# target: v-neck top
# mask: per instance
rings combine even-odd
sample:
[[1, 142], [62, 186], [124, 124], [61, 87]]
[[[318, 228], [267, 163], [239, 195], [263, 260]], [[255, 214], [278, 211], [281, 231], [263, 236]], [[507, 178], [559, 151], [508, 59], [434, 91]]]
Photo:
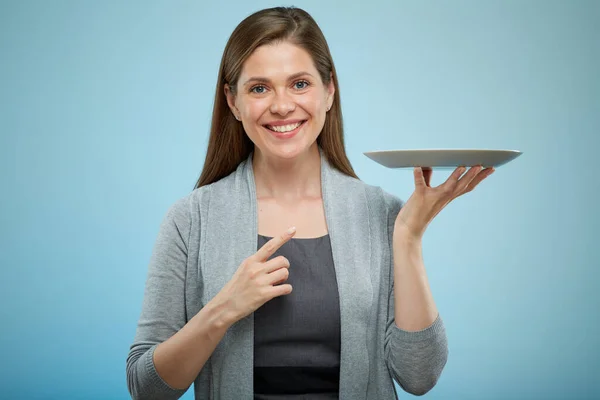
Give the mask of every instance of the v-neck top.
[[[254, 400], [275, 400], [297, 398], [316, 400], [339, 399], [340, 353], [340, 310], [338, 290], [329, 235], [316, 238], [302, 239], [292, 239], [284, 244], [272, 257], [283, 256], [290, 261], [289, 276], [285, 284], [291, 284], [293, 289], [290, 294], [273, 298], [254, 312]], [[271, 238], [259, 234], [258, 239], [258, 248], [262, 247]]]

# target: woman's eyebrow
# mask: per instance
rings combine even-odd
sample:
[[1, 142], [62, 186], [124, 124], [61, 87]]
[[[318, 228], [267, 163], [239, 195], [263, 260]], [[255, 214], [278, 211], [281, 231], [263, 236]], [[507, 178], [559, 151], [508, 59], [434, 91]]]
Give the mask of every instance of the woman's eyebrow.
[[[251, 83], [270, 83], [269, 79], [265, 77], [251, 77], [244, 83], [244, 87]], [[288, 81], [291, 81], [303, 76], [308, 76], [313, 77], [311, 73], [305, 72], [298, 72], [288, 77]]]

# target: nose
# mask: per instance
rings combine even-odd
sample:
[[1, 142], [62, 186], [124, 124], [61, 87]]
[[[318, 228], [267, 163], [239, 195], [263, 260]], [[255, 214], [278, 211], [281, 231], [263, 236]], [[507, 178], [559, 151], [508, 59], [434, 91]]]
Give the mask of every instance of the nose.
[[270, 112], [274, 114], [278, 114], [284, 116], [295, 110], [295, 104], [292, 98], [285, 92], [276, 93], [270, 106]]

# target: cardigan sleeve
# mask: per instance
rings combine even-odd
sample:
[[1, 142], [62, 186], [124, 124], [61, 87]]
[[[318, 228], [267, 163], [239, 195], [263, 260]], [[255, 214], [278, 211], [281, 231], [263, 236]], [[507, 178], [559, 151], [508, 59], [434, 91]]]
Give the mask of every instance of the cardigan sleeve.
[[187, 391], [172, 388], [159, 376], [154, 365], [153, 356], [156, 347], [181, 329], [186, 324], [184, 292], [186, 272], [188, 242], [190, 231], [190, 211], [188, 198], [182, 198], [170, 207], [163, 219], [153, 249], [149, 264], [141, 313], [138, 322], [135, 338], [127, 357], [126, 370], [128, 389], [133, 399], [178, 399]]
[[390, 250], [391, 270], [387, 321], [384, 344], [384, 351], [386, 363], [391, 374], [403, 390], [414, 395], [423, 395], [432, 389], [437, 382], [447, 361], [448, 353], [448, 347], [446, 334], [442, 318], [439, 314], [435, 321], [428, 327], [420, 331], [412, 332], [400, 329], [395, 323], [394, 300], [393, 249], [392, 245], [394, 224], [399, 211], [403, 204], [402, 200], [384, 191], [384, 196], [388, 212], [388, 234]]

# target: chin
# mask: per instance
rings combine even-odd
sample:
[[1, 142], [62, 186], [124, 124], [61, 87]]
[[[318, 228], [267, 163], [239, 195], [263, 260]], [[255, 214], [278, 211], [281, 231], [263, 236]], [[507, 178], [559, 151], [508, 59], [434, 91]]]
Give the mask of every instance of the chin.
[[310, 151], [313, 143], [306, 143], [302, 141], [298, 143], [283, 143], [267, 146], [266, 151], [263, 151], [263, 154], [286, 160], [290, 160], [306, 154]]
[[307, 149], [303, 146], [291, 144], [283, 144], [270, 149], [272, 154], [273, 155], [279, 158], [287, 159], [291, 159], [295, 158], [305, 152]]

